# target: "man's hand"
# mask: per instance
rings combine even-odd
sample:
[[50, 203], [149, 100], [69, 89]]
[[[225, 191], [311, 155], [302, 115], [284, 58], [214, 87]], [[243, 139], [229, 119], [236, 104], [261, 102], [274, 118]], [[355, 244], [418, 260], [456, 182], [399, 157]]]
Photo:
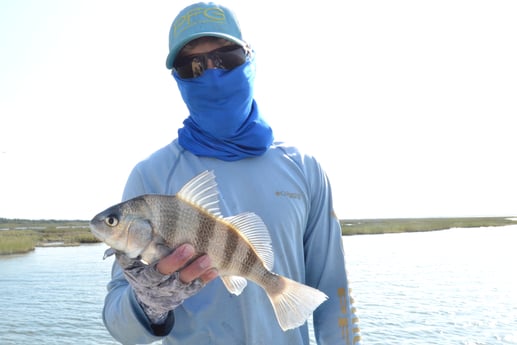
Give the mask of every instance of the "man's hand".
[[[212, 264], [210, 259], [207, 255], [203, 255], [195, 260], [179, 272], [179, 278], [184, 284], [188, 284], [197, 279], [200, 279], [203, 284], [206, 284], [214, 279], [219, 275], [216, 269], [212, 268]], [[184, 244], [177, 248], [174, 252], [158, 261], [156, 265], [156, 270], [164, 275], [170, 275], [182, 268], [194, 256], [195, 252], [194, 248], [189, 244]]]
[[116, 253], [117, 260], [123, 269], [126, 277], [133, 289], [137, 300], [152, 323], [157, 324], [164, 322], [170, 311], [175, 309], [187, 298], [195, 294], [209, 282], [218, 276], [217, 270], [213, 267], [209, 257], [204, 255], [187, 264], [194, 256], [196, 250], [189, 244], [183, 244], [170, 254], [153, 264], [147, 265], [138, 260], [131, 259], [123, 254]]

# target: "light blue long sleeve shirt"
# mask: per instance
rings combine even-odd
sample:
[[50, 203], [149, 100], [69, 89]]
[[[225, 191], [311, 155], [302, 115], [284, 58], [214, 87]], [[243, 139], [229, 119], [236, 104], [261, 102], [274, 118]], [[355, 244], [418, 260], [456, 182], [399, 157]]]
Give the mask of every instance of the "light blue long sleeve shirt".
[[[214, 170], [220, 194], [220, 209], [224, 217], [244, 212], [254, 212], [262, 218], [270, 233], [274, 254], [274, 265], [272, 271], [316, 288], [327, 294], [330, 298], [315, 310], [313, 317], [315, 339], [318, 345], [359, 344], [360, 339], [357, 321], [349, 292], [340, 225], [333, 211], [330, 183], [316, 159], [282, 143], [276, 143], [262, 156], [231, 162], [205, 157], [198, 157], [185, 150], [175, 140], [137, 165], [130, 174], [123, 195], [123, 200], [150, 193], [175, 195], [186, 182], [204, 170]], [[283, 345], [310, 345], [308, 324], [283, 332], [279, 326], [272, 307], [263, 289], [251, 281], [240, 296], [230, 295], [219, 278], [211, 282], [197, 294], [188, 299], [170, 315], [168, 322], [159, 329], [153, 328], [137, 301], [119, 265], [114, 263], [103, 313], [104, 323], [114, 338], [124, 344], [139, 344], [162, 340], [164, 344], [198, 345], [202, 344]]]

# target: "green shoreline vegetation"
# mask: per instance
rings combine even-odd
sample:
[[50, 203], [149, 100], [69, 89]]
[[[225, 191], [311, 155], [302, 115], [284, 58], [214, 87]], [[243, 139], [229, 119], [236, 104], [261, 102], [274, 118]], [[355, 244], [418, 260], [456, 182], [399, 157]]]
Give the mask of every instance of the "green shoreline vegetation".
[[[98, 243], [101, 242], [94, 237], [90, 231], [88, 221], [80, 220], [32, 220], [0, 218], [0, 255], [16, 254], [30, 252], [37, 247], [54, 246], [77, 246], [81, 244]], [[390, 233], [414, 232], [444, 230], [454, 228], [485, 227], [496, 227], [517, 224], [517, 217], [480, 217], [458, 218], [412, 218], [390, 219], [342, 219], [340, 222], [343, 235], [381, 234]]]
[[81, 244], [94, 243], [100, 243], [90, 231], [88, 221], [76, 220], [72, 221], [58, 220], [36, 220], [10, 219], [0, 218], [0, 255], [16, 254], [29, 252], [33, 250], [37, 247], [54, 246], [77, 246]]
[[341, 227], [343, 235], [379, 234], [392, 233], [412, 232], [433, 231], [455, 228], [499, 227], [498, 226], [517, 225], [517, 217], [510, 216], [508, 217], [469, 217], [447, 218], [411, 218], [389, 219], [366, 219], [340, 220]]

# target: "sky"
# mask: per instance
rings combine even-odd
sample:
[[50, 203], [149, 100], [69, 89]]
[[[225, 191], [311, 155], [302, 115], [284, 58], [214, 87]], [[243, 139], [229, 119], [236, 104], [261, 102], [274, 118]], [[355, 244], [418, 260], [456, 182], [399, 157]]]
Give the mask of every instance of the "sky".
[[[222, 0], [237, 14], [244, 37], [256, 51], [257, 67], [255, 98], [261, 111], [274, 130], [276, 139], [294, 144], [318, 159], [331, 181], [335, 211], [340, 219], [499, 216], [517, 216], [517, 128], [517, 2], [510, 0], [455, 0], [275, 1]], [[174, 0], [137, 1], [133, 0], [0, 0], [0, 217], [31, 219], [91, 219], [95, 214], [120, 201], [127, 176], [135, 164], [174, 139], [188, 114], [170, 72], [165, 68], [169, 28], [176, 14], [191, 2]]]

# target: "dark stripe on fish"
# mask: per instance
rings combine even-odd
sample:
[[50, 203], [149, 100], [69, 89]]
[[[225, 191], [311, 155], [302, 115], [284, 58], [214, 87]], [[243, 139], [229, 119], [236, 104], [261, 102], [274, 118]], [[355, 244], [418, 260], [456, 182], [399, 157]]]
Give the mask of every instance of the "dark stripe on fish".
[[239, 242], [239, 237], [235, 234], [233, 230], [229, 229], [227, 232], [226, 240], [224, 250], [223, 259], [221, 264], [221, 268], [226, 268], [231, 264], [233, 257], [234, 254], [238, 246]]
[[214, 236], [215, 232], [216, 222], [217, 222], [215, 218], [206, 214], [202, 213], [198, 213], [197, 217], [198, 225], [198, 229], [197, 229], [195, 242], [199, 253], [207, 253], [208, 248], [211, 241]]
[[[176, 230], [181, 216], [179, 211], [181, 210], [181, 204], [178, 203], [178, 199], [174, 198], [170, 200], [169, 209], [167, 216], [162, 216], [159, 221], [161, 225], [157, 226], [162, 229], [159, 233], [163, 236], [168, 239], [173, 239], [176, 234]], [[157, 224], [153, 224], [153, 229], [156, 228]]]
[[248, 249], [246, 253], [246, 256], [241, 264], [241, 268], [239, 273], [244, 276], [250, 273], [254, 266], [257, 262], [258, 258], [255, 252], [252, 248], [248, 247]]

